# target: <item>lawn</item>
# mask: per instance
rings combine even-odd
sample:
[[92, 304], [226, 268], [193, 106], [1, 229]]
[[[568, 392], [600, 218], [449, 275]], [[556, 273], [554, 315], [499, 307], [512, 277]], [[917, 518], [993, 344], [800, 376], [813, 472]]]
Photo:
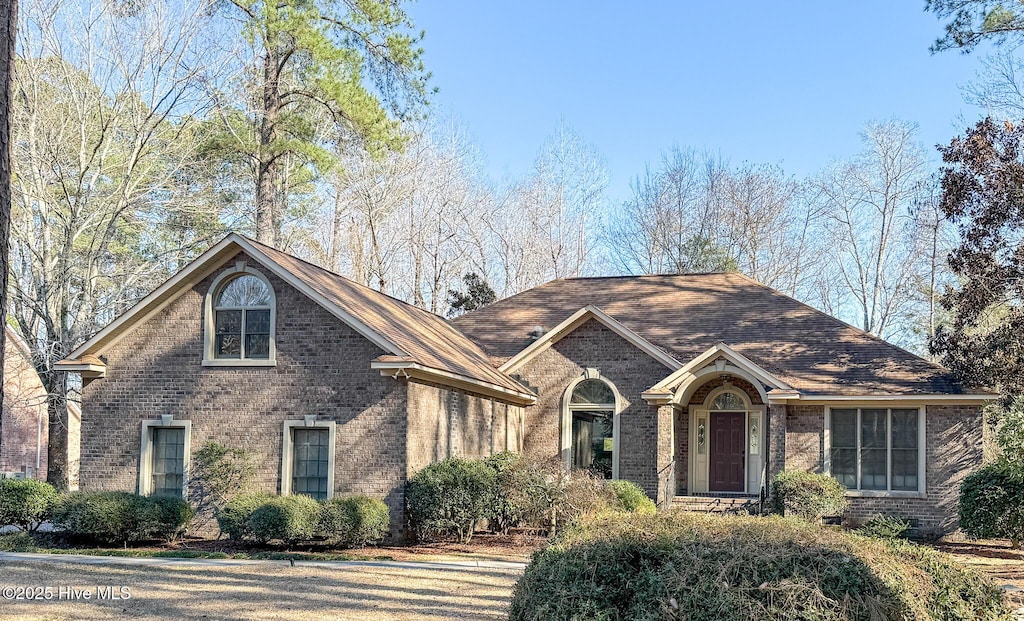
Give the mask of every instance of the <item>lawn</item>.
[[167, 619], [288, 619], [320, 621], [331, 618], [380, 620], [505, 619], [511, 590], [520, 573], [519, 569], [467, 567], [411, 568], [385, 564], [333, 567], [290, 566], [284, 563], [271, 563], [201, 567], [164, 566], [152, 567], [96, 565], [62, 562], [0, 562], [0, 586], [51, 586], [95, 590], [97, 586], [130, 587], [130, 599], [115, 601], [0, 601], [0, 619]]
[[1007, 540], [985, 540], [973, 541], [954, 538], [950, 538], [932, 545], [936, 548], [952, 555], [959, 561], [982, 571], [988, 575], [999, 585], [1007, 587], [1007, 599], [1012, 608], [1020, 610], [1024, 608], [1024, 550], [1013, 550]]

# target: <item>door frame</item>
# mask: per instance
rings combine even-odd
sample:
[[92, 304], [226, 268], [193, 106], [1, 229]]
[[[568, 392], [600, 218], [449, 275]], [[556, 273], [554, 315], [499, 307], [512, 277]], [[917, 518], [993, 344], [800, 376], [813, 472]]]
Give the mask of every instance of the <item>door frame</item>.
[[[688, 465], [687, 494], [749, 494], [759, 492], [761, 474], [765, 462], [764, 458], [766, 407], [762, 405], [754, 405], [745, 391], [735, 385], [725, 385], [712, 390], [702, 404], [688, 406], [688, 426], [687, 459]], [[710, 423], [711, 405], [722, 392], [734, 392], [741, 396], [745, 405], [744, 448], [746, 456], [744, 467], [744, 490], [740, 492], [713, 492], [709, 491], [710, 475]], [[699, 425], [704, 423], [704, 452], [700, 453], [699, 440]], [[739, 409], [727, 411], [739, 413]]]

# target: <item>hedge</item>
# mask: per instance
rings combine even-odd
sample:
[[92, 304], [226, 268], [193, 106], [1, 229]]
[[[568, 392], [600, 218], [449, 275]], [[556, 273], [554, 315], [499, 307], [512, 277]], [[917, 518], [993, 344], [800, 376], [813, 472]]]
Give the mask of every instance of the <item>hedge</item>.
[[221, 532], [233, 540], [241, 540], [252, 536], [249, 527], [249, 520], [253, 512], [274, 496], [264, 492], [257, 492], [239, 495], [233, 498], [217, 511], [216, 517]]
[[264, 544], [272, 540], [280, 540], [288, 544], [312, 538], [316, 532], [320, 514], [320, 504], [310, 496], [302, 495], [273, 497], [263, 502], [248, 518], [247, 529], [258, 543]]
[[353, 495], [324, 501], [320, 511], [318, 530], [329, 541], [343, 547], [360, 547], [379, 542], [388, 535], [390, 522], [390, 513], [386, 504], [379, 499], [358, 495]]
[[598, 619], [646, 620], [676, 618], [694, 621], [897, 619], [989, 620], [1010, 619], [1001, 590], [975, 571], [962, 566], [937, 551], [905, 542], [873, 539], [791, 518], [738, 516], [670, 512], [655, 514], [611, 514], [585, 519], [567, 529], [548, 547], [535, 554], [514, 591], [510, 612], [511, 621]]
[[449, 458], [426, 467], [415, 474], [407, 483], [406, 494], [410, 523], [417, 538], [422, 540], [455, 539], [461, 542], [469, 542], [478, 522], [486, 516], [492, 504], [496, 480], [495, 471], [480, 460], [465, 460], [458, 458]]
[[5, 479], [0, 481], [0, 526], [14, 525], [22, 530], [30, 532], [34, 531], [44, 522], [50, 518], [53, 505], [58, 496], [56, 489], [47, 483], [32, 479]]
[[848, 506], [848, 502], [845, 496], [846, 488], [829, 475], [798, 471], [783, 471], [776, 475], [771, 484], [771, 503], [773, 511], [781, 515], [797, 516], [807, 520], [818, 522], [824, 517], [842, 515]]
[[1001, 459], [967, 476], [961, 484], [959, 502], [959, 514], [960, 526], [964, 533], [973, 538], [1006, 538], [1011, 540], [1014, 548], [1019, 548], [1024, 535], [1024, 467]]
[[168, 497], [147, 497], [125, 492], [73, 492], [61, 496], [54, 504], [52, 518], [53, 523], [60, 529], [70, 534], [110, 544], [124, 544], [157, 538], [172, 540], [184, 532], [195, 513], [183, 499]]

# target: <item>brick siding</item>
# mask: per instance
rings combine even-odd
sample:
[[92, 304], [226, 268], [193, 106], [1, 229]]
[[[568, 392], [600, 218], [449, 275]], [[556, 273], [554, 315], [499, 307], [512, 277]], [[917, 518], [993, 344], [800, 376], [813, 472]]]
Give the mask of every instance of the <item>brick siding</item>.
[[658, 441], [659, 419], [657, 406], [647, 404], [639, 395], [668, 374], [670, 370], [596, 320], [589, 320], [526, 364], [517, 373], [524, 383], [538, 392], [537, 404], [526, 408], [525, 453], [537, 458], [555, 458], [560, 456], [562, 406], [564, 393], [569, 384], [583, 374], [586, 368], [597, 368], [603, 378], [615, 385], [623, 401], [623, 406], [620, 416], [619, 477], [639, 484], [653, 498], [657, 498], [659, 486], [658, 461]]

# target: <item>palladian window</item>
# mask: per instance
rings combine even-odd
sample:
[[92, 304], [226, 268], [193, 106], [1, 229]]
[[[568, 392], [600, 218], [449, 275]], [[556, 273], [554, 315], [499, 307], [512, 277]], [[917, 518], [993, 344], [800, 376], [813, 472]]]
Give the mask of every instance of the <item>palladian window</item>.
[[581, 382], [574, 388], [569, 400], [569, 409], [571, 416], [571, 466], [575, 468], [591, 470], [607, 479], [613, 478], [614, 436], [614, 418], [616, 403], [614, 392], [606, 382], [598, 379], [588, 379]]
[[261, 278], [251, 274], [243, 274], [226, 281], [217, 293], [213, 303], [214, 327], [213, 357], [217, 359], [242, 359], [269, 360], [271, 352], [273, 295], [269, 287]]

